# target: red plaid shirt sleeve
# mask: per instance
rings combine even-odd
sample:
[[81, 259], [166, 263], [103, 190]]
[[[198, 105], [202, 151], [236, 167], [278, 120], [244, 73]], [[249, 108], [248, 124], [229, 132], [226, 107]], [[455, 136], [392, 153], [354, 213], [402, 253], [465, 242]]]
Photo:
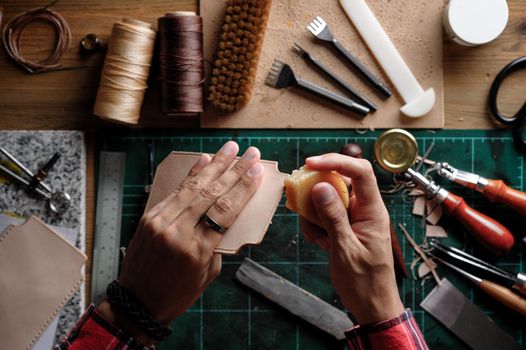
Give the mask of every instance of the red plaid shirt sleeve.
[[[419, 329], [414, 320], [410, 309], [400, 315], [392, 319], [373, 325], [355, 327], [347, 332], [348, 343], [351, 350], [373, 350], [377, 349], [388, 350], [429, 350]], [[137, 342], [131, 337], [105, 320], [92, 304], [61, 343], [57, 345], [56, 350], [148, 350], [155, 349], [146, 347]]]
[[427, 350], [429, 349], [425, 341], [419, 328], [416, 323], [410, 310], [408, 308], [400, 315], [392, 319], [371, 325], [363, 326], [357, 326], [346, 332], [349, 346], [351, 350], [374, 350], [378, 349], [387, 350]]
[[117, 328], [103, 318], [93, 305], [90, 306], [81, 317], [74, 327], [60, 344], [56, 346], [56, 350], [148, 350], [155, 349], [140, 344], [121, 330]]

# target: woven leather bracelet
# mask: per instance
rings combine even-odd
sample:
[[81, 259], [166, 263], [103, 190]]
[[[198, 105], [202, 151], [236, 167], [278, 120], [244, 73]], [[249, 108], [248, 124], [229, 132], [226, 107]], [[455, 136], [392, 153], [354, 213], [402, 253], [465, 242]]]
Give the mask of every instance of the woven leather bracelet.
[[128, 291], [121, 286], [117, 280], [116, 280], [108, 285], [106, 293], [109, 303], [113, 306], [117, 308], [134, 324], [142, 331], [149, 336], [157, 341], [162, 341], [168, 338], [172, 333], [171, 328], [163, 325], [153, 318], [153, 317]]

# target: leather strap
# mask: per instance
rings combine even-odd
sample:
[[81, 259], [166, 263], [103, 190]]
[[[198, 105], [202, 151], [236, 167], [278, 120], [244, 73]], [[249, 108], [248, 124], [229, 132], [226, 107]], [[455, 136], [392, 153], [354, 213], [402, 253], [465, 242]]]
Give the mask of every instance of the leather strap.
[[149, 336], [157, 341], [162, 341], [167, 339], [172, 333], [171, 328], [163, 325], [153, 318], [153, 317], [128, 291], [121, 286], [117, 280], [116, 280], [108, 285], [106, 293], [108, 300], [112, 306], [114, 306], [124, 313], [127, 318], [132, 322], [141, 330]]

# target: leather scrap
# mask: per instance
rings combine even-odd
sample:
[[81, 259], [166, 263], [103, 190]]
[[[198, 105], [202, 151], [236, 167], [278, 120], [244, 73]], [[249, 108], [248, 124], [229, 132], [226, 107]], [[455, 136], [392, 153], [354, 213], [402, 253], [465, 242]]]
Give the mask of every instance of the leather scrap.
[[426, 225], [426, 238], [446, 238], [449, 236], [448, 235], [444, 228], [440, 226], [430, 225]]
[[424, 197], [416, 197], [413, 208], [412, 213], [414, 215], [420, 216], [424, 216], [426, 208], [426, 198]]

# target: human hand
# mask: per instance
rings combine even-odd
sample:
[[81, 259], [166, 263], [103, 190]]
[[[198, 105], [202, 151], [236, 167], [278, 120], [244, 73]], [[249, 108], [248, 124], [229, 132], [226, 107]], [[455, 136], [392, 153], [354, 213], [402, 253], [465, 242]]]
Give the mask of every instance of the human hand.
[[[212, 252], [223, 236], [201, 220], [204, 213], [225, 228], [229, 228], [260, 185], [263, 175], [263, 167], [260, 162], [260, 151], [251, 146], [233, 167], [230, 167], [240, 149], [235, 142], [229, 141], [212, 159], [209, 155], [203, 154], [178, 189], [144, 215], [127, 250], [119, 280], [120, 285], [131, 293], [152, 315], [155, 319], [163, 324], [168, 324], [188, 309], [199, 297], [205, 289], [220, 272], [221, 264], [221, 256]], [[98, 310], [108, 309], [107, 303]]]
[[394, 272], [388, 212], [382, 200], [371, 164], [366, 160], [353, 158], [338, 154], [328, 154], [318, 157], [307, 158], [306, 165], [315, 170], [336, 171], [352, 184], [353, 191], [350, 195], [349, 209], [345, 208], [335, 189], [329, 183], [319, 183], [312, 189], [312, 198], [323, 227], [319, 227], [301, 218], [300, 223], [306, 240], [315, 243], [328, 252], [330, 278], [343, 304], [353, 315], [360, 324], [372, 324], [392, 318], [403, 312], [404, 308], [399, 296]]

